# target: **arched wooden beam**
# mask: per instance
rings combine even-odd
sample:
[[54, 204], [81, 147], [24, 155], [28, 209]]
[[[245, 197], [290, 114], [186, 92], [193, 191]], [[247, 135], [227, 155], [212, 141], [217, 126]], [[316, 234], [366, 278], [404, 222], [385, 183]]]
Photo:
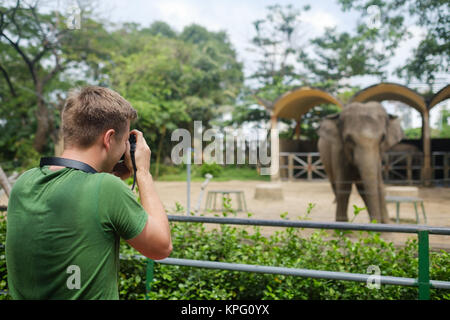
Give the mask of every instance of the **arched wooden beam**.
[[450, 85], [448, 85], [442, 89], [435, 94], [432, 98], [428, 106], [429, 110], [441, 102], [445, 100], [450, 98]]
[[301, 115], [306, 113], [315, 106], [326, 103], [334, 104], [342, 108], [342, 103], [337, 99], [325, 91], [316, 88], [306, 87], [301, 87], [294, 90], [288, 91], [277, 99], [273, 104], [273, 112], [274, 116], [283, 118], [294, 119], [298, 119]]
[[418, 111], [423, 115], [427, 110], [427, 105], [424, 97], [419, 94], [413, 90], [403, 85], [398, 84], [394, 83], [382, 83], [370, 86], [358, 92], [352, 97], [351, 102], [357, 102], [380, 101], [391, 100], [400, 101], [412, 107]]

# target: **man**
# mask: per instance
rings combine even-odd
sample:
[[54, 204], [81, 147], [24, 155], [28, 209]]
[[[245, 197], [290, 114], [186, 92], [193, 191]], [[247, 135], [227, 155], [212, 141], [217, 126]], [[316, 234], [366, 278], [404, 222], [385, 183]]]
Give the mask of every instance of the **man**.
[[[31, 169], [22, 174], [13, 187], [8, 205], [6, 251], [9, 292], [14, 299], [118, 299], [119, 241], [121, 237], [144, 256], [153, 259], [163, 259], [171, 253], [172, 245], [168, 220], [161, 202], [155, 190], [150, 172], [150, 150], [141, 132], [137, 130], [131, 131], [136, 137], [136, 147], [135, 156], [137, 184], [142, 205], [138, 203], [133, 193], [121, 179], [127, 179], [133, 171], [130, 155], [130, 145], [128, 140], [130, 133], [130, 121], [137, 119], [137, 113], [125, 99], [110, 89], [94, 86], [90, 86], [70, 92], [62, 113], [62, 126], [64, 137], [64, 150], [61, 157], [85, 162], [99, 173], [90, 173], [66, 167], [46, 166]], [[125, 153], [125, 164], [118, 162]]]

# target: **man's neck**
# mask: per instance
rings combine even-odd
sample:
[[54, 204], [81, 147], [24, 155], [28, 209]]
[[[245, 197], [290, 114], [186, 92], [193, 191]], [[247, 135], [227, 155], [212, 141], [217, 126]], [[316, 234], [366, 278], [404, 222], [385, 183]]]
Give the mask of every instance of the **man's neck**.
[[[80, 161], [85, 163], [89, 165], [93, 168], [98, 172], [102, 172], [102, 167], [101, 162], [98, 158], [98, 153], [92, 148], [84, 150], [74, 149], [68, 149], [64, 150], [60, 157], [63, 158]], [[61, 166], [50, 166], [49, 169], [55, 171], [65, 168]]]

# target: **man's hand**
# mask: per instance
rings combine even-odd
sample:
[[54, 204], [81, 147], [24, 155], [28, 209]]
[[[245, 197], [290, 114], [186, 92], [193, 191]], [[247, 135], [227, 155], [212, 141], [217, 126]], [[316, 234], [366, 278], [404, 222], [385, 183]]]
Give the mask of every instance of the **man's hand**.
[[[148, 145], [147, 144], [142, 132], [138, 130], [135, 129], [130, 132], [133, 134], [135, 134], [136, 138], [136, 143], [135, 160], [137, 171], [138, 172], [148, 172], [150, 171], [150, 167], [151, 151]], [[128, 153], [129, 155], [129, 147], [127, 147]], [[131, 165], [131, 160], [130, 163]]]
[[130, 152], [130, 145], [128, 139], [126, 142], [126, 150], [123, 162], [118, 162], [114, 167], [111, 173], [123, 180], [125, 180], [129, 178], [133, 173], [133, 169]]
[[[135, 134], [136, 138], [135, 162], [136, 164], [137, 172], [150, 172], [150, 167], [151, 151], [141, 131], [135, 129], [130, 132], [130, 134]], [[123, 180], [128, 179], [134, 172], [132, 163], [131, 159], [130, 148], [130, 144], [128, 140], [126, 142], [126, 150], [124, 160], [123, 162], [120, 162], [115, 165], [111, 173], [117, 176]]]

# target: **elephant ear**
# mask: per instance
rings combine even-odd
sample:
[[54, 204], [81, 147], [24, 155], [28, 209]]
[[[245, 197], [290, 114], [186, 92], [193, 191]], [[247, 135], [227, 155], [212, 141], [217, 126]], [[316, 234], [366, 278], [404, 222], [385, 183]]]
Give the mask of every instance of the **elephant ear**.
[[340, 132], [339, 127], [340, 113], [337, 113], [326, 116], [322, 121], [318, 130], [318, 133], [319, 137], [325, 140], [336, 143], [340, 143]]
[[388, 118], [386, 122], [386, 134], [385, 139], [382, 144], [382, 148], [383, 152], [387, 151], [389, 149], [393, 146], [400, 142], [404, 137], [404, 134], [399, 120], [397, 116], [396, 115], [388, 114]]

